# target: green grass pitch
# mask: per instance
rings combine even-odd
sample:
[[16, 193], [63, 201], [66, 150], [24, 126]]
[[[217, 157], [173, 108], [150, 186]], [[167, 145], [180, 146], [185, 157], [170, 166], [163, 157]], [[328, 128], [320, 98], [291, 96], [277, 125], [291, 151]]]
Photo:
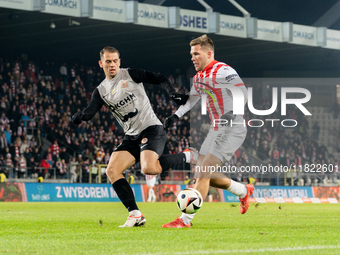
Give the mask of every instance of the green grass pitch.
[[202, 208], [196, 215], [191, 229], [162, 229], [161, 225], [174, 219], [180, 213], [175, 203], [138, 203], [139, 207], [147, 219], [147, 226], [136, 228], [117, 228], [126, 221], [127, 212], [121, 203], [0, 203], [0, 254], [151, 254], [268, 254], [340, 254], [340, 204], [281, 204], [251, 204], [247, 213], [242, 216], [239, 212], [239, 204], [223, 203], [204, 203]]

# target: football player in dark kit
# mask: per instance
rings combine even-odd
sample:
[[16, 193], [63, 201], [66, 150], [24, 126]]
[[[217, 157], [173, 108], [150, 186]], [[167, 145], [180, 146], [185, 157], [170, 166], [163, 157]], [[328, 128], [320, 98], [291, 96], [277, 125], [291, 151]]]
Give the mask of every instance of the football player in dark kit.
[[141, 70], [125, 68], [120, 68], [120, 56], [118, 50], [113, 47], [106, 46], [100, 52], [99, 66], [103, 69], [106, 77], [93, 92], [91, 100], [88, 106], [83, 111], [79, 111], [72, 116], [72, 122], [78, 125], [83, 121], [87, 121], [93, 118], [103, 105], [107, 106], [115, 117], [124, 130], [125, 135], [123, 141], [111, 155], [106, 172], [119, 198], [129, 212], [128, 218], [124, 225], [119, 227], [128, 227], [141, 226], [145, 224], [146, 220], [142, 213], [138, 209], [132, 189], [122, 174], [125, 170], [140, 160], [141, 170], [146, 174], [151, 175], [155, 175], [159, 174], [163, 171], [176, 166], [184, 162], [190, 162], [191, 155], [190, 150], [182, 153], [161, 156], [167, 139], [162, 124], [154, 112], [147, 96], [142, 82], [146, 82], [152, 84], [158, 84], [167, 91], [171, 99], [175, 101], [178, 105], [182, 105], [186, 103], [188, 96], [182, 94], [176, 93], [174, 87], [166, 77], [160, 74]]

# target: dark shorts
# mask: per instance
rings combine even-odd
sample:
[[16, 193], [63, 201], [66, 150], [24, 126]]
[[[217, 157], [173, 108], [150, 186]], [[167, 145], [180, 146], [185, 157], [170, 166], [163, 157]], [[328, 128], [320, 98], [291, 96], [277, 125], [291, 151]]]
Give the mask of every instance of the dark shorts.
[[127, 151], [135, 157], [137, 163], [140, 161], [140, 153], [145, 150], [151, 150], [155, 152], [160, 156], [162, 155], [167, 139], [166, 133], [162, 125], [155, 125], [149, 127], [144, 130], [138, 135], [133, 136], [125, 135], [121, 144], [117, 147], [115, 151]]

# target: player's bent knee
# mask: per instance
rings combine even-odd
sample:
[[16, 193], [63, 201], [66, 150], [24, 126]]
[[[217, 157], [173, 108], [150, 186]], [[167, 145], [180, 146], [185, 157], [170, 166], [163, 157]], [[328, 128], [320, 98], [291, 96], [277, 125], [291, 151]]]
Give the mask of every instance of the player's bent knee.
[[117, 169], [113, 167], [108, 167], [106, 170], [106, 174], [111, 181], [112, 182], [113, 182], [118, 179], [120, 179], [121, 172], [119, 171], [117, 171]]
[[156, 175], [161, 173], [161, 168], [158, 168], [155, 166], [148, 165], [141, 168], [141, 169], [144, 174], [151, 175]]

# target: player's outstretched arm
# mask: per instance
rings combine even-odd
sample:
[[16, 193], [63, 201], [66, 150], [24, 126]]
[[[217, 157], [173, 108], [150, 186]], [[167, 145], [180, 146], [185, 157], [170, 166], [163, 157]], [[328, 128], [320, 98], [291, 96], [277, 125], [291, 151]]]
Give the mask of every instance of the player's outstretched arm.
[[177, 105], [184, 105], [187, 101], [189, 97], [188, 95], [177, 93], [174, 88], [172, 83], [163, 75], [159, 73], [156, 73], [138, 69], [128, 69], [128, 71], [132, 79], [137, 83], [144, 82], [152, 84], [158, 84], [164, 89], [167, 91], [171, 99], [174, 100]]
[[98, 89], [97, 88], [93, 91], [92, 95], [91, 100], [85, 110], [79, 111], [73, 115], [71, 119], [74, 124], [78, 125], [83, 121], [87, 121], [93, 118], [95, 115], [101, 108], [104, 104], [104, 102], [100, 96], [99, 93]]
[[166, 129], [170, 127], [176, 122], [177, 122], [179, 118], [180, 118], [185, 114], [200, 100], [200, 96], [198, 95], [193, 95], [189, 97], [191, 98], [189, 99], [188, 99], [184, 105], [181, 105], [175, 113], [167, 118], [165, 120], [163, 124], [164, 129]]
[[164, 129], [168, 129], [168, 128], [173, 126], [174, 123], [178, 121], [179, 117], [175, 114], [172, 115], [166, 118], [163, 124]]

